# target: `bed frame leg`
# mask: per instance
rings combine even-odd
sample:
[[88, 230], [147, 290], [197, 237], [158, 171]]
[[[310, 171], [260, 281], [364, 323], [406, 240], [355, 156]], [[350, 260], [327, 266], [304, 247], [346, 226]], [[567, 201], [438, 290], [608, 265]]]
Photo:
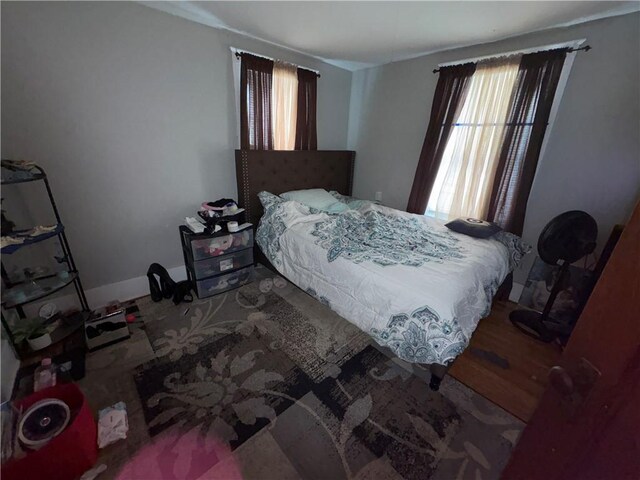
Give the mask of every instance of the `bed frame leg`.
[[430, 364], [431, 377], [429, 385], [433, 391], [438, 391], [441, 383], [449, 368], [449, 367], [444, 365], [438, 364]]

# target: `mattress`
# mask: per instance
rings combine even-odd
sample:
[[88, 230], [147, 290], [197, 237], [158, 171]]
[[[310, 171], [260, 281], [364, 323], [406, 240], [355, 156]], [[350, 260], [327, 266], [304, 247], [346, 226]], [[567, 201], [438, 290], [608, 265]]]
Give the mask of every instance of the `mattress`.
[[423, 216], [411, 214], [369, 202], [335, 195], [351, 207], [341, 214], [329, 214], [263, 191], [259, 196], [265, 209], [257, 231], [257, 243], [275, 268], [285, 277], [370, 335], [379, 344], [389, 348], [405, 362], [448, 365], [465, 349], [480, 320], [489, 314], [493, 297], [502, 281], [518, 263], [528, 248], [516, 236], [503, 231], [488, 239], [478, 239], [450, 231], [439, 221]]

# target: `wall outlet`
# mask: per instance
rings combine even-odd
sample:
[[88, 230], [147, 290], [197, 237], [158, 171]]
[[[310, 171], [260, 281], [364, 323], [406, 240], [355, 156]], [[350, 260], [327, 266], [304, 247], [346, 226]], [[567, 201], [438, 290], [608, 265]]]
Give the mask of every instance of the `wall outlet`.
[[375, 197], [374, 197], [376, 201], [382, 201], [382, 193], [381, 191], [377, 191], [376, 193], [375, 191]]

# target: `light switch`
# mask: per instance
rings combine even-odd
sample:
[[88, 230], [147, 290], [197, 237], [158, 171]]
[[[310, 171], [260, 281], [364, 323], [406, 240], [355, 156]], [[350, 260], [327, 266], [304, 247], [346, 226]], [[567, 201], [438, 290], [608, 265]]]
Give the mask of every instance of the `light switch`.
[[382, 193], [381, 191], [377, 191], [376, 193], [375, 191], [375, 200], [378, 201], [382, 201]]

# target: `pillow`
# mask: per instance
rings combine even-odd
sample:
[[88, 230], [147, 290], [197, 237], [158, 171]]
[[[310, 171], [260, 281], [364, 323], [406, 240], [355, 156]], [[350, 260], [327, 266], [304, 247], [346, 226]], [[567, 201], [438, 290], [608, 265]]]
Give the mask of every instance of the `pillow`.
[[444, 225], [454, 232], [460, 233], [477, 238], [487, 238], [502, 230], [500, 227], [492, 223], [482, 220], [470, 218], [458, 218]]
[[313, 208], [329, 213], [340, 213], [349, 209], [347, 205], [339, 201], [327, 191], [323, 189], [309, 189], [307, 190], [299, 190], [287, 192], [280, 195], [280, 197], [290, 201], [296, 201]]
[[367, 206], [371, 204], [380, 204], [377, 201], [363, 200], [355, 197], [343, 195], [336, 191], [330, 191], [329, 193], [334, 197], [341, 202], [346, 204], [350, 209], [357, 209], [363, 206]]

